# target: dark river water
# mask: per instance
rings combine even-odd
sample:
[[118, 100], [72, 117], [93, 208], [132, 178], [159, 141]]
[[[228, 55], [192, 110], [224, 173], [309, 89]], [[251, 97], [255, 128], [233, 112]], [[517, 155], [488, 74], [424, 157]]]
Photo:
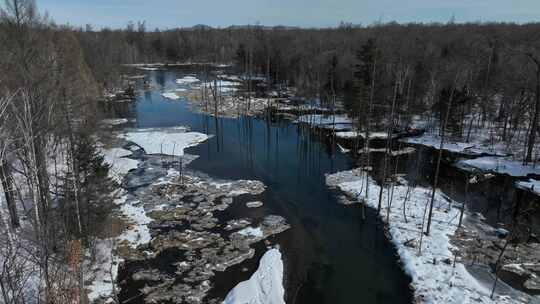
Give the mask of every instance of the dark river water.
[[[336, 194], [325, 185], [325, 174], [353, 168], [353, 161], [348, 155], [332, 153], [332, 148], [312, 132], [288, 121], [245, 117], [237, 119], [217, 118], [191, 112], [189, 106], [184, 100], [171, 101], [160, 95], [168, 88], [176, 88], [175, 79], [184, 75], [182, 71], [148, 71], [149, 80], [160, 88], [140, 94], [130, 111], [136, 118], [136, 126], [142, 128], [155, 127], [188, 126], [194, 131], [215, 135], [210, 140], [185, 152], [201, 156], [190, 165], [190, 169], [208, 174], [213, 177], [227, 179], [255, 179], [263, 182], [268, 187], [262, 198], [265, 207], [252, 210], [231, 207], [230, 212], [237, 216], [257, 217], [272, 214], [284, 216], [293, 228], [271, 240], [280, 245], [285, 265], [285, 282], [287, 303], [412, 303], [412, 294], [408, 286], [410, 280], [401, 270], [395, 250], [384, 236], [383, 232], [372, 211], [368, 211], [367, 221], [362, 221], [359, 207], [339, 205]], [[216, 276], [214, 294], [222, 297], [239, 282], [248, 278], [257, 267], [258, 259], [264, 252], [264, 246], [259, 244], [256, 257]]]

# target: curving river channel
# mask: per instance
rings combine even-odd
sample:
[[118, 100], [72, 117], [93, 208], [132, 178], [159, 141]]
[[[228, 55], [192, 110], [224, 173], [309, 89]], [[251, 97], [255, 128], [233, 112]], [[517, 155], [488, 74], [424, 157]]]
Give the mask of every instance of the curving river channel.
[[[325, 185], [325, 174], [353, 168], [353, 161], [349, 156], [337, 153], [320, 137], [297, 125], [285, 120], [271, 121], [255, 117], [229, 118], [217, 118], [193, 112], [185, 100], [169, 100], [161, 96], [164, 91], [178, 87], [174, 81], [187, 73], [179, 70], [147, 71], [147, 79], [156, 89], [144, 91], [129, 108], [138, 128], [182, 126], [190, 126], [191, 130], [214, 135], [210, 140], [185, 152], [200, 156], [189, 165], [189, 169], [224, 179], [253, 179], [262, 181], [267, 187], [262, 199], [264, 203], [263, 208], [251, 209], [235, 204], [225, 212], [230, 216], [241, 217], [260, 217], [270, 214], [276, 214], [285, 217], [292, 228], [273, 239], [281, 246], [285, 267], [285, 284], [287, 303], [412, 303], [412, 293], [409, 287], [410, 280], [401, 269], [396, 252], [385, 236], [374, 215], [368, 210], [367, 221], [362, 221], [360, 210], [357, 206], [345, 206], [337, 203], [337, 194]], [[232, 267], [215, 277], [212, 295], [222, 297], [239, 282], [248, 279], [257, 267], [260, 258], [264, 252], [264, 246], [260, 245], [254, 258]]]

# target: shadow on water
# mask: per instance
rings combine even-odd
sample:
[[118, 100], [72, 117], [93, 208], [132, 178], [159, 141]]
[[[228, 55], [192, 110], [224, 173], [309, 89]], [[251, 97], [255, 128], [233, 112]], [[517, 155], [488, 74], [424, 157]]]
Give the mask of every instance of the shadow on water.
[[[284, 256], [287, 303], [412, 303], [412, 294], [409, 288], [410, 280], [399, 267], [395, 250], [385, 238], [383, 232], [378, 226], [373, 212], [368, 212], [367, 220], [362, 223], [358, 206], [345, 206], [338, 204], [335, 193], [326, 186], [324, 174], [351, 169], [354, 162], [346, 155], [329, 153], [331, 149], [311, 132], [287, 121], [270, 121], [258, 118], [243, 117], [238, 119], [215, 118], [191, 112], [185, 101], [168, 101], [161, 96], [163, 90], [175, 88], [174, 80], [182, 73], [178, 71], [149, 72], [150, 81], [166, 89], [147, 92], [141, 95], [133, 106], [138, 127], [163, 127], [183, 125], [190, 126], [191, 130], [216, 135], [205, 143], [187, 150], [188, 153], [201, 156], [189, 165], [192, 170], [201, 171], [217, 178], [232, 179], [259, 179], [268, 187], [261, 198], [265, 205], [258, 212], [239, 207], [232, 207], [237, 218], [261, 216], [260, 212], [284, 216], [293, 228], [271, 240], [280, 245]], [[217, 286], [211, 294], [222, 297], [239, 282], [250, 277], [265, 249], [262, 243], [256, 245], [257, 253], [255, 257], [216, 276], [215, 282]]]

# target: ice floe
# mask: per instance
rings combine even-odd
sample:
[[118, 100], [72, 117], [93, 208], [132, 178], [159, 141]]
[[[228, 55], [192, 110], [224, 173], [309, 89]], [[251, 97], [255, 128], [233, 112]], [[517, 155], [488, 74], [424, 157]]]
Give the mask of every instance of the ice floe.
[[175, 100], [181, 99], [179, 98], [181, 97], [174, 92], [163, 92], [165, 93], [160, 94], [164, 97], [168, 99]]
[[176, 156], [184, 156], [184, 148], [193, 147], [205, 141], [209, 138], [208, 135], [196, 132], [189, 132], [184, 128], [167, 128], [163, 129], [140, 129], [128, 132], [120, 136], [135, 143], [144, 149], [147, 154], [162, 154]]
[[133, 159], [125, 158], [133, 153], [131, 151], [120, 148], [113, 148], [111, 149], [103, 149], [102, 152], [105, 162], [111, 166], [109, 170], [109, 174], [112, 179], [119, 183], [121, 183], [125, 175], [132, 169], [136, 169], [138, 165], [138, 161]]
[[280, 251], [277, 249], [270, 249], [264, 254], [259, 263], [259, 267], [249, 280], [240, 283], [231, 290], [226, 297], [223, 303], [226, 304], [285, 304], [284, 295], [285, 291], [283, 285], [283, 264]]

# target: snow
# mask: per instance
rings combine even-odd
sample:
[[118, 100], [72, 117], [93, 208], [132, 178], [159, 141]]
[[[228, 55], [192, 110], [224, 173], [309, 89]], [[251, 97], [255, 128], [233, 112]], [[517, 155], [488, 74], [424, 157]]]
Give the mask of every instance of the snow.
[[184, 76], [183, 78], [177, 79], [176, 78], [176, 83], [180, 85], [188, 85], [199, 82], [201, 81], [197, 78], [193, 76]]
[[206, 82], [205, 81], [204, 86], [209, 89], [212, 87], [212, 88], [217, 85], [218, 91], [222, 93], [234, 92], [238, 90], [238, 88], [237, 87], [241, 85], [240, 83], [232, 81], [224, 80], [218, 80], [214, 82], [212, 81]]
[[161, 94], [162, 96], [168, 99], [175, 100], [176, 100], [180, 99], [180, 95], [179, 97], [175, 92], [166, 92]]
[[[360, 137], [360, 138], [364, 138], [365, 136], [365, 132], [351, 131], [340, 131], [335, 133], [336, 137], [340, 138], [349, 139]], [[388, 133], [386, 132], [370, 132], [369, 137], [371, 139], [387, 139], [388, 137]], [[396, 136], [391, 136], [394, 137]]]
[[142, 244], [150, 242], [151, 238], [150, 231], [147, 225], [153, 220], [147, 216], [146, 212], [142, 206], [137, 206], [141, 203], [137, 200], [131, 201], [127, 201], [126, 197], [125, 197], [115, 203], [122, 205], [120, 209], [124, 217], [126, 217], [131, 226], [118, 237], [119, 240], [124, 240], [129, 242], [129, 246], [135, 248]]
[[104, 156], [104, 161], [111, 166], [109, 174], [116, 182], [121, 183], [125, 175], [131, 170], [137, 168], [138, 164], [137, 160], [130, 159], [124, 157], [131, 155], [131, 151], [120, 148], [113, 148], [111, 149], [103, 149], [102, 153]]
[[143, 206], [137, 206], [141, 203], [136, 200], [128, 200], [128, 195], [124, 195], [114, 201], [120, 208], [121, 214], [126, 220], [129, 226], [121, 235], [115, 238], [103, 239], [96, 240], [95, 249], [95, 262], [91, 265], [86, 264], [85, 266], [92, 282], [87, 288], [89, 292], [88, 296], [91, 304], [98, 299], [109, 297], [113, 294], [113, 284], [116, 280], [118, 272], [118, 266], [123, 260], [115, 254], [113, 248], [115, 248], [117, 242], [126, 242], [129, 247], [136, 248], [140, 245], [148, 243], [151, 241], [150, 231], [147, 225], [153, 220], [147, 216]]
[[[404, 201], [408, 187], [404, 185], [395, 185], [393, 192], [393, 202], [388, 209], [389, 190], [385, 187], [382, 201], [381, 216], [383, 220], [387, 222], [392, 241], [398, 251], [404, 270], [412, 279], [412, 285], [417, 298], [422, 298], [424, 303], [516, 303], [509, 297], [496, 294], [493, 300], [490, 299], [490, 286], [486, 286], [478, 281], [466, 270], [465, 265], [458, 260], [454, 269], [451, 265], [454, 260], [450, 238], [456, 231], [460, 212], [459, 208], [461, 204], [451, 200], [438, 190], [435, 194], [432, 225], [430, 235], [423, 237], [420, 255], [419, 250], [420, 237], [422, 233], [421, 229], [425, 211], [428, 205], [432, 189], [419, 187], [413, 189], [405, 207], [406, 221], [403, 215]], [[357, 169], [326, 176], [327, 184], [338, 188], [354, 198], [365, 198], [365, 173]], [[365, 201], [367, 206], [376, 209], [378, 205], [378, 194], [380, 187], [368, 176], [371, 195]], [[442, 261], [448, 258], [452, 262], [448, 264]], [[415, 245], [406, 247], [406, 243]]]
[[114, 125], [119, 125], [128, 123], [128, 119], [122, 118], [118, 118], [120, 119], [105, 119], [101, 121], [103, 124]]
[[241, 282], [230, 291], [226, 297], [223, 303], [227, 304], [285, 304], [284, 297], [285, 291], [283, 285], [283, 263], [281, 258], [281, 254], [278, 249], [270, 249], [264, 254], [259, 263], [259, 267], [249, 280]]
[[261, 228], [259, 227], [255, 228], [251, 227], [247, 227], [237, 232], [238, 233], [245, 236], [256, 237], [263, 237], [264, 234]]
[[264, 205], [263, 202], [259, 201], [251, 201], [253, 202], [248, 202], [246, 203], [246, 207], [251, 208], [258, 208], [263, 206]]
[[540, 175], [540, 167], [536, 167], [532, 165], [525, 165], [520, 161], [512, 160], [512, 159], [493, 156], [488, 156], [484, 157], [480, 157], [473, 159], [463, 159], [457, 162], [456, 166], [464, 170], [471, 171], [478, 170], [487, 171], [500, 174], [507, 174], [514, 177], [524, 177], [530, 174]]
[[159, 68], [153, 67], [144, 67], [140, 66], [142, 67], [135, 67], [141, 70], [151, 71], [155, 71], [159, 70]]
[[520, 189], [533, 192], [534, 193], [537, 195], [540, 195], [540, 180], [530, 179], [527, 181], [518, 181], [516, 182], [516, 186]]
[[[446, 138], [443, 146], [443, 150], [459, 153], [464, 153], [474, 155], [481, 154], [485, 152], [476, 148], [475, 149], [475, 144], [470, 143], [458, 142], [449, 142]], [[441, 138], [437, 135], [429, 134], [425, 134], [418, 137], [411, 137], [400, 140], [406, 143], [417, 144], [439, 149]]]
[[209, 138], [206, 134], [195, 132], [187, 132], [185, 128], [179, 127], [177, 128], [151, 129], [140, 129], [128, 132], [120, 136], [125, 139], [133, 142], [140, 146], [145, 150], [147, 154], [163, 154], [177, 156], [184, 156], [184, 148], [193, 147], [205, 141]]
[[298, 119], [293, 123], [309, 123], [315, 125], [323, 125], [344, 124], [352, 124], [352, 120], [346, 115], [334, 115], [336, 116], [328, 115], [314, 114], [312, 115], [303, 115], [298, 117]]
[[86, 287], [89, 290], [88, 297], [91, 303], [102, 297], [107, 297], [113, 294], [113, 286], [112, 281], [115, 281], [118, 273], [118, 266], [120, 259], [111, 252], [114, 245], [114, 239], [104, 239], [102, 240], [97, 240], [95, 247], [95, 266], [89, 270], [93, 277], [92, 284]]

